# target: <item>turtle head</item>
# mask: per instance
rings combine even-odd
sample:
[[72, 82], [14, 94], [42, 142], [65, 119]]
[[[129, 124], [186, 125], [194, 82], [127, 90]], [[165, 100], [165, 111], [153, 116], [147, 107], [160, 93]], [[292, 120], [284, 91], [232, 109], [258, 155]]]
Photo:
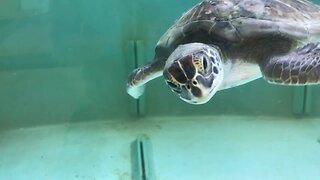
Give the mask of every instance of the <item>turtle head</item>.
[[179, 96], [183, 100], [191, 104], [203, 104], [209, 101], [219, 88], [222, 82], [223, 78], [223, 65], [221, 59], [220, 52], [218, 48], [204, 44], [198, 43], [189, 43], [191, 44], [182, 45], [177, 48], [170, 56], [167, 61], [164, 69], [163, 74], [167, 84], [173, 92]]

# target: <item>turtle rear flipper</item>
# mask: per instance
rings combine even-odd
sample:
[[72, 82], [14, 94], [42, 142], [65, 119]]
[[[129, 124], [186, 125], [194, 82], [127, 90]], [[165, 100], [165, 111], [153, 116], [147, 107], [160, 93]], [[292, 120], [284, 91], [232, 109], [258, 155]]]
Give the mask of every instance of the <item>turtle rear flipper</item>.
[[266, 61], [259, 64], [264, 77], [268, 82], [272, 83], [290, 85], [298, 85], [315, 84], [320, 83], [320, 43], [310, 43], [301, 48], [299, 48], [288, 55], [272, 57], [269, 61]]
[[164, 61], [157, 60], [150, 63], [145, 64], [145, 65], [134, 70], [129, 76], [127, 82], [127, 93], [133, 97], [137, 99], [144, 93], [145, 86], [145, 82], [146, 83], [162, 75], [162, 73], [165, 63]]

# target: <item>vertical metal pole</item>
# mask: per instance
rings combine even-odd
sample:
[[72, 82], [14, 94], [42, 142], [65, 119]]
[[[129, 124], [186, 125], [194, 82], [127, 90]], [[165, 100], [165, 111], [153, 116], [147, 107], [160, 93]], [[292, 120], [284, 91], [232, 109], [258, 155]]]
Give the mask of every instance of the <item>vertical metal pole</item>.
[[[137, 67], [140, 67], [144, 65], [145, 63], [145, 50], [143, 42], [144, 41], [138, 40], [135, 42], [136, 56], [136, 61]], [[146, 113], [146, 97], [147, 96], [143, 95], [138, 99], [137, 112], [138, 116], [144, 116]]]
[[140, 136], [132, 143], [131, 148], [132, 171], [132, 179], [135, 180], [155, 180], [155, 176], [153, 162], [152, 147], [151, 140], [145, 135], [141, 135], [143, 136]]
[[[135, 42], [134, 40], [130, 40], [129, 42], [128, 40], [126, 51], [126, 60], [128, 68], [128, 73], [129, 73], [137, 67], [136, 57]], [[138, 115], [138, 102], [137, 100], [132, 98], [133, 97], [129, 97], [130, 110], [130, 114], [136, 116]]]
[[[130, 40], [127, 45], [127, 57], [129, 73], [133, 70], [139, 67], [144, 65], [145, 59], [145, 49], [142, 41], [138, 40]], [[143, 95], [137, 100], [130, 97], [130, 113], [133, 115], [138, 116], [142, 116], [146, 114], [146, 100], [145, 95]]]
[[293, 113], [300, 116], [310, 114], [312, 110], [312, 87], [310, 86], [305, 86], [301, 87], [296, 87], [294, 88], [293, 107]]
[[293, 112], [295, 115], [299, 115], [300, 116], [304, 114], [304, 105], [305, 91], [305, 87], [294, 87], [293, 102]]
[[313, 87], [311, 86], [306, 86], [305, 89], [305, 93], [304, 108], [304, 114], [306, 114], [306, 115], [311, 113], [312, 109], [312, 91]]

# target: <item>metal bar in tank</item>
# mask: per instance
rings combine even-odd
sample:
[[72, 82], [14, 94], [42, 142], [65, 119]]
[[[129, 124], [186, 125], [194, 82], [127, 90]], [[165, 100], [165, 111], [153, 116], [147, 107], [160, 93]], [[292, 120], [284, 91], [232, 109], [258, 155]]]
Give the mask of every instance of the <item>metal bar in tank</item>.
[[312, 86], [303, 86], [301, 87], [295, 87], [294, 91], [293, 104], [293, 113], [300, 116], [310, 114], [312, 110]]
[[304, 101], [305, 95], [305, 87], [294, 87], [293, 98], [293, 105], [292, 109], [294, 114], [300, 116], [304, 114], [304, 105], [305, 99]]
[[[138, 40], [129, 40], [127, 46], [127, 57], [126, 61], [128, 62], [127, 67], [128, 65], [128, 72], [131, 72], [132, 70], [141, 66], [144, 64], [145, 54], [144, 46], [142, 41]], [[142, 95], [138, 100], [134, 99], [131, 97], [129, 97], [130, 105], [130, 114], [134, 115], [135, 116], [142, 116], [146, 114], [146, 102], [145, 95]]]
[[[145, 50], [144, 45], [142, 40], [136, 40], [135, 43], [135, 51], [136, 67], [139, 67], [144, 65], [145, 63]], [[140, 116], [144, 116], [146, 113], [146, 95], [142, 95], [138, 100], [137, 111], [138, 115]]]
[[[131, 40], [127, 42], [126, 54], [127, 70], [129, 74], [133, 69], [135, 69], [137, 67], [136, 56], [136, 51], [135, 44], [136, 44], [134, 40]], [[138, 100], [131, 98], [133, 97], [127, 96], [129, 97], [129, 101], [130, 107], [129, 105], [130, 114], [136, 116], [138, 115]]]
[[306, 86], [305, 89], [304, 105], [304, 114], [310, 114], [312, 110], [312, 91], [313, 87], [311, 86]]
[[145, 135], [140, 135], [131, 145], [131, 153], [132, 173], [132, 179], [135, 180], [154, 180], [155, 176], [153, 164], [152, 147], [151, 141], [149, 137]]

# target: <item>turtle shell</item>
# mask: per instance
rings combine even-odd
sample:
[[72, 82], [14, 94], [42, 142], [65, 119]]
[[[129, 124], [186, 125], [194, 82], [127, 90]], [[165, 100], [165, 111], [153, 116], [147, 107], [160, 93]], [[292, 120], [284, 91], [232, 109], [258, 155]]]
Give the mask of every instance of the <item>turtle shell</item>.
[[277, 36], [295, 40], [308, 42], [320, 39], [320, 6], [314, 4], [305, 0], [207, 0], [198, 4], [182, 15], [175, 23], [162, 37], [159, 41], [156, 47], [156, 56], [168, 57], [171, 53], [178, 45], [192, 42], [213, 43], [218, 41], [224, 43], [239, 43], [255, 37], [268, 37]]

